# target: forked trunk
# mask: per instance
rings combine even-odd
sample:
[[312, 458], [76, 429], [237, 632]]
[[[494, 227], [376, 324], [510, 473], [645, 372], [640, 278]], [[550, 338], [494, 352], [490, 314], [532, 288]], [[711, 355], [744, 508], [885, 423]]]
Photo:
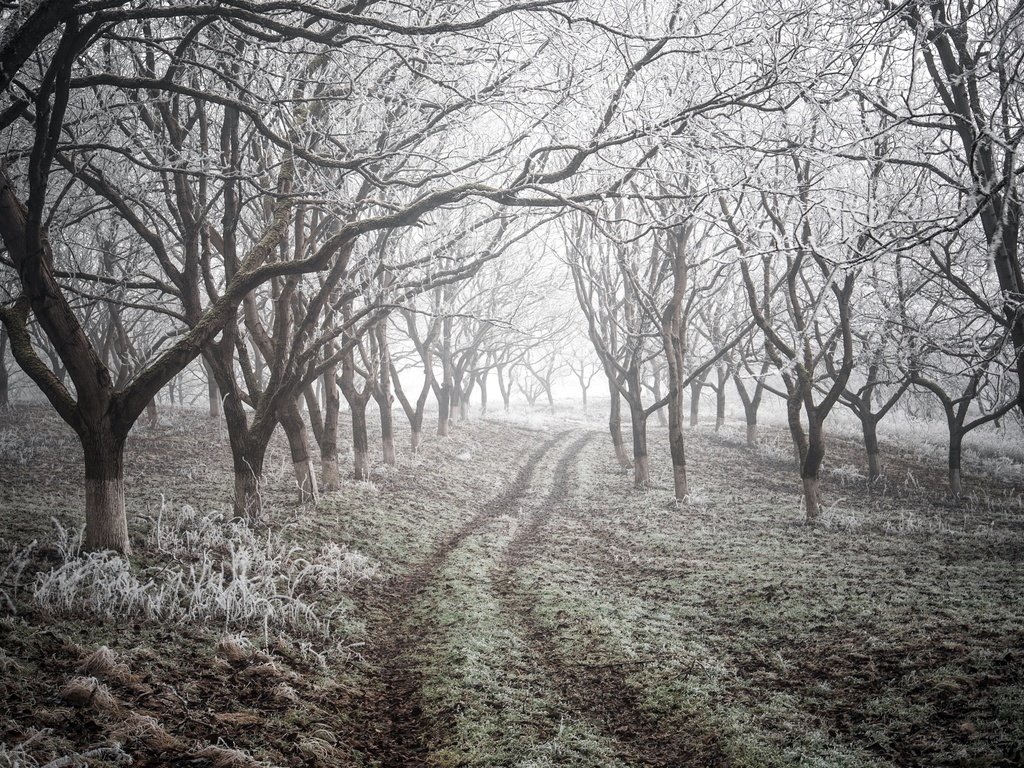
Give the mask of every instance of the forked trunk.
[[124, 554], [130, 554], [124, 493], [123, 463], [124, 439], [116, 436], [109, 427], [101, 427], [81, 437], [85, 468], [86, 523], [84, 547], [86, 551], [110, 550]]
[[752, 424], [748, 419], [746, 426], [746, 445], [753, 448], [756, 444], [758, 433], [758, 426], [755, 420]]
[[305, 422], [300, 412], [296, 401], [290, 401], [280, 415], [280, 420], [288, 441], [298, 496], [299, 503], [311, 502], [316, 503], [318, 499], [318, 492], [316, 476], [310, 458], [309, 444]]
[[414, 427], [411, 432], [411, 450], [413, 454], [417, 454], [421, 445], [422, 437], [422, 433], [420, 427]]

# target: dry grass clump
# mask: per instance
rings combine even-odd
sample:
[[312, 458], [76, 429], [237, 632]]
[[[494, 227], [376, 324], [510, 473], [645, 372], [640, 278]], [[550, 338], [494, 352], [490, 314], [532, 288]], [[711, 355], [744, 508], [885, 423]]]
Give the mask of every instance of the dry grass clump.
[[246, 639], [240, 635], [226, 635], [220, 639], [216, 647], [216, 653], [231, 663], [240, 663], [248, 660], [252, 654], [246, 647], [247, 643]]
[[213, 717], [219, 723], [224, 725], [244, 728], [259, 725], [262, 719], [258, 713], [254, 712], [241, 711], [235, 712], [215, 713]]
[[164, 728], [157, 719], [151, 716], [134, 713], [129, 713], [123, 722], [113, 728], [110, 735], [117, 741], [127, 743], [136, 743], [152, 751], [159, 753], [178, 751], [182, 749], [182, 743]]
[[119, 682], [127, 681], [130, 677], [130, 671], [126, 665], [118, 661], [113, 651], [108, 646], [104, 645], [87, 656], [78, 667], [76, 671], [85, 675], [108, 681]]
[[294, 688], [287, 683], [282, 682], [277, 685], [270, 691], [270, 695], [273, 701], [281, 705], [296, 705], [300, 703], [300, 697]]
[[193, 757], [204, 759], [209, 762], [212, 768], [262, 768], [262, 764], [243, 751], [211, 745], [195, 753]]
[[334, 745], [323, 738], [309, 737], [300, 740], [296, 745], [298, 750], [303, 757], [310, 761], [315, 765], [337, 765], [338, 754]]
[[106, 712], [114, 710], [119, 706], [116, 699], [106, 686], [94, 677], [77, 676], [70, 679], [59, 694], [60, 698], [73, 706], [81, 708], [90, 708], [100, 712]]
[[239, 675], [240, 678], [251, 680], [262, 680], [269, 681], [285, 679], [293, 679], [297, 676], [292, 672], [283, 669], [275, 662], [271, 661], [265, 663], [255, 664], [242, 671]]

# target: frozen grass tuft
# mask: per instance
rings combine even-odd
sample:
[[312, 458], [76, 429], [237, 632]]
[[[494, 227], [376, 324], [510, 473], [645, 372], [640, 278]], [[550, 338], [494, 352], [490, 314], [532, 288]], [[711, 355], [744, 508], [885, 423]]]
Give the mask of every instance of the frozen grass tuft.
[[122, 681], [128, 678], [130, 674], [127, 666], [117, 661], [115, 654], [105, 644], [86, 657], [76, 670], [80, 673], [107, 681]]
[[857, 485], [866, 481], [866, 476], [855, 466], [851, 464], [845, 464], [839, 466], [833, 467], [828, 470], [828, 474], [843, 486], [853, 485]]
[[194, 756], [204, 759], [214, 768], [261, 768], [262, 764], [243, 751], [239, 750], [216, 746], [208, 746]]
[[851, 532], [861, 530], [863, 523], [854, 513], [839, 509], [835, 503], [829, 508], [822, 511], [819, 522], [824, 529], [832, 531], [846, 531]]
[[882, 526], [887, 533], [893, 534], [956, 537], [972, 537], [985, 540], [1000, 541], [1016, 538], [1013, 533], [996, 527], [994, 521], [982, 524], [963, 514], [959, 523], [938, 514], [916, 514], [910, 511], [901, 510], [898, 518], [885, 521]]
[[180, 742], [165, 729], [156, 718], [131, 712], [119, 725], [114, 728], [111, 734], [117, 741], [125, 743], [138, 743], [158, 753], [163, 753], [182, 748]]
[[247, 647], [248, 643], [245, 637], [240, 635], [225, 635], [218, 643], [216, 649], [217, 653], [231, 663], [238, 663], [247, 660], [251, 654]]
[[37, 457], [50, 450], [45, 433], [31, 429], [11, 427], [0, 430], [0, 462], [13, 464], [17, 466], [26, 466], [35, 461]]
[[118, 745], [92, 747], [84, 751], [65, 755], [44, 764], [39, 762], [28, 750], [46, 739], [51, 733], [50, 729], [35, 730], [24, 742], [11, 746], [0, 744], [0, 768], [72, 768], [89, 765], [108, 765], [112, 766], [131, 765], [133, 758]]
[[118, 707], [117, 701], [108, 688], [95, 677], [87, 676], [80, 676], [71, 678], [60, 692], [59, 697], [67, 703], [75, 707], [84, 708], [89, 708], [102, 712], [112, 711]]
[[24, 572], [30, 563], [36, 544], [35, 540], [26, 546], [20, 546], [16, 543], [0, 540], [0, 547], [4, 551], [0, 561], [0, 610], [15, 614], [19, 587]]
[[272, 629], [312, 636], [328, 636], [339, 610], [336, 599], [332, 609], [326, 612], [322, 604], [331, 593], [378, 575], [378, 567], [361, 554], [331, 542], [307, 560], [301, 548], [288, 545], [280, 533], [269, 529], [259, 529], [242, 520], [229, 520], [218, 514], [203, 516], [187, 505], [174, 512], [164, 505], [149, 534], [148, 549], [162, 561], [159, 565], [134, 570], [126, 559], [107, 553], [88, 553], [78, 556], [78, 545], [66, 530], [57, 525], [57, 547], [63, 561], [55, 567], [36, 574], [32, 597], [38, 606], [55, 615], [91, 615], [109, 619], [130, 617], [162, 622], [220, 622], [226, 630], [261, 629], [266, 637]]
[[756, 453], [762, 458], [773, 461], [784, 462], [792, 462], [794, 454], [792, 446], [784, 443], [778, 436], [771, 436], [756, 442], [755, 449]]

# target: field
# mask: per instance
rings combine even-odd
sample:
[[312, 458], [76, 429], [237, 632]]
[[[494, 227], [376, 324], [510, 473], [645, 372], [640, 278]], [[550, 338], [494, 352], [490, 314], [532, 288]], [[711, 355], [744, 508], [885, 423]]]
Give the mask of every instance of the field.
[[851, 435], [831, 434], [823, 492], [828, 511], [818, 528], [805, 527], [787, 436], [769, 425], [757, 449], [745, 448], [740, 424], [690, 429], [688, 447], [694, 497], [682, 507], [673, 503], [663, 431], [651, 424], [653, 488], [640, 493], [617, 467], [601, 423], [571, 414], [470, 420], [445, 439], [427, 438], [418, 457], [401, 450], [397, 468], [378, 467], [370, 482], [351, 482], [313, 506], [295, 503], [284, 440], [272, 446], [264, 492], [267, 520], [250, 525], [224, 519], [232, 483], [224, 429], [192, 412], [165, 412], [159, 427], [133, 432], [126, 466], [133, 545], [130, 568], [114, 557], [77, 555], [76, 539], [82, 502], [78, 442], [46, 409], [23, 407], [0, 414], [0, 766], [136, 765], [249, 766], [1014, 766], [1024, 762], [1024, 492], [1017, 463], [975, 451], [965, 481], [970, 496], [956, 503], [946, 496], [942, 458], [908, 440], [884, 444], [886, 481], [870, 490], [858, 472], [862, 456]]

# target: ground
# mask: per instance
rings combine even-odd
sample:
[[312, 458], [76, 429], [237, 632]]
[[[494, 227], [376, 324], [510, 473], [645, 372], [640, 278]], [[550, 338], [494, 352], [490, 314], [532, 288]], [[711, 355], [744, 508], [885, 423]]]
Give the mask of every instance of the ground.
[[75, 539], [82, 501], [78, 447], [72, 436], [43, 408], [21, 407], [0, 415], [0, 614], [0, 765], [429, 766], [1012, 766], [1024, 762], [1024, 488], [1013, 463], [989, 455], [994, 471], [967, 473], [968, 499], [947, 499], [941, 457], [897, 443], [884, 444], [887, 480], [870, 490], [857, 470], [862, 458], [851, 436], [830, 435], [823, 524], [803, 526], [796, 477], [782, 432], [768, 427], [758, 449], [744, 446], [739, 424], [693, 429], [687, 434], [693, 498], [679, 506], [671, 499], [666, 446], [652, 423], [653, 488], [637, 492], [616, 464], [600, 422], [578, 416], [472, 419], [447, 439], [429, 438], [417, 457], [403, 450], [397, 468], [378, 468], [370, 482], [351, 482], [310, 506], [294, 501], [284, 442], [273, 444], [264, 485], [266, 519], [250, 525], [225, 519], [231, 484], [224, 428], [194, 412], [169, 412], [154, 429], [139, 428], [129, 443], [127, 474], [133, 553], [130, 567], [118, 558], [77, 555]]

